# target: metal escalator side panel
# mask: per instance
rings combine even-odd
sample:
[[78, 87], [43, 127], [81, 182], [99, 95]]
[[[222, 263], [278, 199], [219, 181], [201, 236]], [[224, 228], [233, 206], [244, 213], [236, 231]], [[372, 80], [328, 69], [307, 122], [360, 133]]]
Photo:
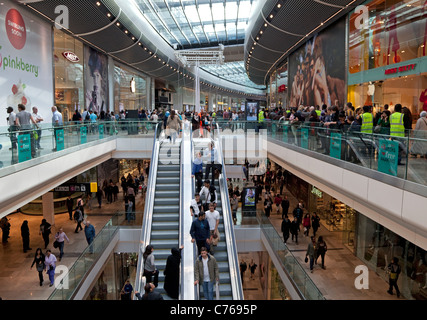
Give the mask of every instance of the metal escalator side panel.
[[145, 284], [144, 282], [145, 280], [143, 276], [143, 254], [145, 250], [146, 245], [150, 243], [151, 230], [152, 224], [152, 218], [154, 203], [156, 184], [157, 173], [159, 152], [160, 148], [160, 143], [158, 139], [159, 124], [157, 124], [155, 133], [154, 138], [154, 143], [152, 151], [152, 155], [150, 165], [149, 175], [147, 185], [144, 213], [142, 225], [141, 236], [139, 247], [138, 258], [138, 262], [136, 275], [134, 289], [139, 292], [144, 292], [143, 288]]

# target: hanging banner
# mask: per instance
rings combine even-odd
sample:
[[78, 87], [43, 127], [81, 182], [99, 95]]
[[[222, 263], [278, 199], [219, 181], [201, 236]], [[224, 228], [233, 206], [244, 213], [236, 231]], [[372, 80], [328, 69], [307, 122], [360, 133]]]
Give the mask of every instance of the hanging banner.
[[80, 143], [83, 144], [87, 143], [87, 128], [86, 126], [82, 126], [80, 129]]
[[398, 142], [389, 140], [379, 139], [379, 151], [378, 164], [378, 171], [384, 173], [389, 174], [393, 176], [397, 176], [398, 160], [399, 146]]
[[98, 129], [99, 131], [99, 139], [104, 139], [104, 125], [99, 125]]
[[339, 133], [331, 133], [330, 150], [330, 156], [337, 159], [341, 159], [341, 155], [342, 135]]
[[305, 149], [308, 149], [308, 145], [309, 129], [307, 128], [302, 128], [301, 131], [301, 147]]
[[24, 134], [18, 136], [18, 160], [19, 162], [23, 162], [32, 159], [31, 152], [31, 138], [30, 134]]
[[64, 129], [61, 129], [56, 131], [56, 143], [57, 151], [65, 150], [64, 149]]

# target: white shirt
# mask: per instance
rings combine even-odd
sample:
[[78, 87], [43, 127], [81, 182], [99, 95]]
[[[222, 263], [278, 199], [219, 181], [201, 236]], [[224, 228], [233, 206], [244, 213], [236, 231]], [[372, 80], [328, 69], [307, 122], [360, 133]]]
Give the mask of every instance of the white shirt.
[[203, 281], [205, 282], [209, 282], [210, 280], [208, 264], [208, 260], [209, 260], [207, 256], [206, 259], [202, 257], [203, 267]]
[[39, 122], [43, 121], [43, 119], [41, 115], [40, 114], [32, 113], [32, 115], [33, 119], [37, 122], [35, 123], [41, 123]]
[[[206, 148], [204, 154], [205, 158], [206, 156], [206, 161], [209, 163], [211, 163], [212, 159], [212, 150], [210, 148]], [[213, 151], [214, 151], [213, 154], [214, 163], [217, 164], [221, 164], [221, 162], [220, 162], [217, 149], [214, 146]]]
[[51, 264], [53, 267], [56, 267], [56, 262], [57, 260], [54, 254], [50, 253], [49, 258], [47, 254], [45, 257], [45, 265], [48, 270]]
[[200, 211], [196, 200], [194, 198], [191, 202], [191, 206], [193, 209], [195, 217], [196, 216], [198, 216]]
[[[203, 186], [199, 194], [200, 194], [201, 198], [203, 195], [205, 196], [203, 204], [204, 203], [210, 203], [211, 197], [209, 190], [207, 187]], [[215, 199], [218, 199], [217, 194], [215, 189]], [[216, 202], [218, 201], [214, 201], [212, 202]]]
[[15, 125], [16, 118], [16, 114], [13, 112], [12, 111], [9, 115], [9, 125]]
[[60, 112], [56, 111], [54, 112], [53, 113], [52, 120], [52, 124], [55, 125], [61, 125], [63, 124], [62, 119], [62, 114]]
[[156, 114], [152, 114], [151, 117], [152, 121], [158, 121], [158, 115]]
[[207, 221], [208, 221], [210, 228], [211, 231], [214, 231], [216, 227], [217, 221], [219, 221], [220, 217], [219, 211], [215, 210], [212, 212], [209, 210], [205, 212], [205, 216]]

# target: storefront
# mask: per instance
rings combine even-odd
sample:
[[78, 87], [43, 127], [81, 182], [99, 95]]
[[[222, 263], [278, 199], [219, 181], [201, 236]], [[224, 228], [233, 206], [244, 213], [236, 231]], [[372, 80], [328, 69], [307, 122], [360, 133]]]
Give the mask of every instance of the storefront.
[[55, 78], [55, 104], [63, 115], [63, 119], [65, 122], [71, 120], [75, 110], [79, 110], [80, 113], [85, 105], [84, 84], [83, 61], [83, 50], [84, 44], [58, 29], [54, 28], [54, 56]]
[[[348, 78], [348, 100], [357, 108], [366, 105], [373, 105], [377, 111], [382, 110], [385, 104], [389, 104], [389, 110], [393, 111], [395, 104], [399, 103], [410, 110], [415, 121], [422, 110], [427, 110], [427, 62], [426, 58], [427, 20], [425, 14], [425, 5], [420, 1], [413, 2], [394, 0], [375, 0], [365, 2], [366, 11], [353, 12], [349, 17]], [[360, 23], [362, 15], [365, 15], [366, 25]]]

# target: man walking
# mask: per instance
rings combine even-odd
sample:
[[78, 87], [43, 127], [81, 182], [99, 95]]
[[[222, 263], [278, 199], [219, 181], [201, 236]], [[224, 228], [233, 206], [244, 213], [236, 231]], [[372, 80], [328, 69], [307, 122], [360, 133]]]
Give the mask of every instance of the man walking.
[[398, 299], [400, 296], [400, 291], [397, 283], [399, 275], [401, 272], [401, 268], [397, 261], [399, 261], [397, 257], [393, 257], [392, 262], [388, 265], [389, 277], [389, 290], [386, 292], [393, 296], [393, 286], [396, 290], [396, 292]]
[[213, 295], [214, 283], [219, 282], [219, 271], [218, 264], [216, 260], [213, 256], [209, 254], [206, 247], [202, 247], [200, 251], [200, 255], [197, 259], [195, 265], [194, 271], [195, 285], [202, 283], [203, 290], [204, 296], [206, 300], [213, 300]]
[[210, 230], [208, 221], [205, 220], [205, 214], [202, 210], [199, 214], [198, 219], [194, 220], [191, 225], [190, 234], [192, 238], [191, 243], [197, 242], [196, 243], [198, 250], [198, 254], [200, 254], [202, 246], [203, 247], [209, 247], [210, 241]]
[[37, 107], [33, 107], [32, 110], [33, 111], [32, 116], [35, 121], [38, 128], [36, 131], [37, 133], [36, 146], [37, 149], [42, 149], [40, 143], [42, 131], [40, 128], [39, 124], [44, 120], [40, 114], [38, 113], [38, 109]]
[[86, 221], [85, 228], [84, 230], [86, 239], [89, 246], [89, 252], [92, 253], [93, 253], [93, 246], [91, 245], [96, 235], [94, 226], [89, 222], [91, 221]]

